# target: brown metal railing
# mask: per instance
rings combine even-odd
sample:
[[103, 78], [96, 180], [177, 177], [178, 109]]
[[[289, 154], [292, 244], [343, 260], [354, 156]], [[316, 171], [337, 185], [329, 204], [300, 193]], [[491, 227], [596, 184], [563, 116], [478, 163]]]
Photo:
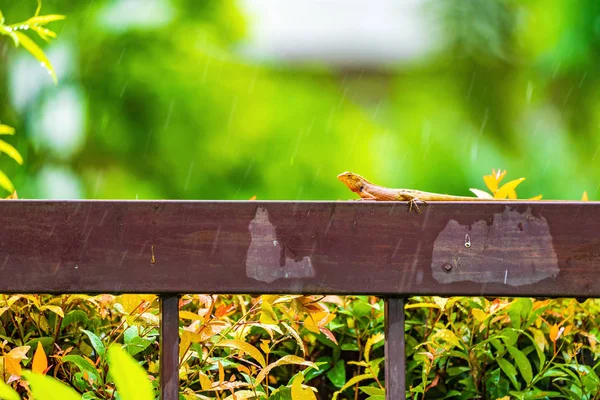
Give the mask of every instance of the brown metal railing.
[[0, 275], [12, 278], [0, 280], [0, 293], [155, 293], [161, 296], [160, 374], [162, 399], [178, 399], [178, 293], [371, 294], [384, 297], [386, 302], [385, 319], [385, 366], [387, 399], [405, 399], [404, 297], [414, 294], [569, 297], [599, 297], [600, 281], [597, 277], [600, 264], [600, 202], [528, 202], [434, 203], [424, 207], [421, 215], [407, 212], [406, 203], [340, 202], [106, 201], [0, 201]]

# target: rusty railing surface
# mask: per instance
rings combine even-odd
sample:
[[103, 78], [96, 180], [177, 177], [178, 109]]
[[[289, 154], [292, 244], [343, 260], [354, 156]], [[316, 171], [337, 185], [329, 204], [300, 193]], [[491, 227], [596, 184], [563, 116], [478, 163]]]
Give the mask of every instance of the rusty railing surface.
[[405, 203], [395, 202], [125, 201], [41, 201], [13, 200], [0, 202], [0, 274], [12, 279], [0, 279], [0, 293], [154, 293], [161, 296], [161, 342], [160, 359], [162, 400], [178, 399], [178, 294], [187, 293], [292, 294], [371, 294], [384, 297], [386, 302], [386, 328], [385, 366], [387, 399], [405, 399], [404, 298], [415, 294], [447, 296], [462, 295], [557, 297], [598, 297], [600, 293], [600, 202], [521, 202], [433, 203], [421, 207], [423, 214], [409, 213]]

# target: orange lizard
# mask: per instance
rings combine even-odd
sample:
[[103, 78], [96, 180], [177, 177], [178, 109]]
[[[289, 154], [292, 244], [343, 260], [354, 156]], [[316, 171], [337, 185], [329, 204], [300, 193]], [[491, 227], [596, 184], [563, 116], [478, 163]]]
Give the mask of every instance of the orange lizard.
[[395, 189], [383, 187], [370, 182], [360, 175], [350, 172], [345, 172], [338, 175], [338, 179], [344, 183], [351, 191], [356, 193], [362, 198], [359, 200], [390, 201], [408, 201], [409, 211], [414, 208], [416, 212], [421, 214], [417, 203], [418, 200], [427, 206], [427, 201], [483, 201], [487, 200], [475, 197], [457, 196], [407, 189]]

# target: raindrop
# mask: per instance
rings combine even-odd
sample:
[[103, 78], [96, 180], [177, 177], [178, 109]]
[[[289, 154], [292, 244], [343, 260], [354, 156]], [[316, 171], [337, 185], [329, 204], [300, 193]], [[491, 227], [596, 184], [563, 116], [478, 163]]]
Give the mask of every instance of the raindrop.
[[466, 248], [470, 248], [471, 246], [471, 240], [469, 234], [466, 234], [465, 237], [465, 242], [464, 244]]

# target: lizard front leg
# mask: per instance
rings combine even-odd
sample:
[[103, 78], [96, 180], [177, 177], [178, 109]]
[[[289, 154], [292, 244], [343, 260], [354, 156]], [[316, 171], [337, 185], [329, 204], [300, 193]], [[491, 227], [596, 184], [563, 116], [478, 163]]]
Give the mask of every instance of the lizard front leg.
[[364, 200], [378, 200], [377, 197], [372, 194], [365, 191], [361, 191], [359, 194], [360, 198], [355, 200], [361, 201]]
[[407, 193], [402, 193], [398, 196], [400, 200], [407, 200], [408, 204], [409, 212], [411, 212], [414, 208], [416, 212], [420, 215], [421, 213], [417, 203], [419, 201], [423, 203], [424, 205], [428, 205], [429, 204], [425, 201], [420, 199], [414, 195]]

